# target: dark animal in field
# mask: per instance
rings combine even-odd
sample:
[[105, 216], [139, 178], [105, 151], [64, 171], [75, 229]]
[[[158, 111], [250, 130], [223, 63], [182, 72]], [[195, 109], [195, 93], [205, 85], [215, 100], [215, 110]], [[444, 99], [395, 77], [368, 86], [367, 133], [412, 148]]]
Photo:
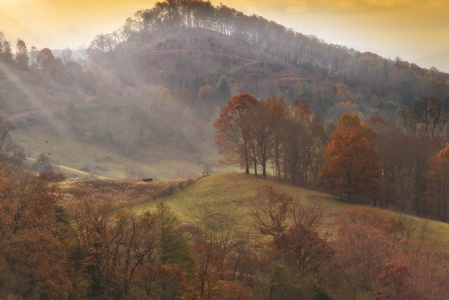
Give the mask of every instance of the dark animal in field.
[[153, 181], [153, 178], [146, 178], [141, 181], [147, 182], [149, 182]]

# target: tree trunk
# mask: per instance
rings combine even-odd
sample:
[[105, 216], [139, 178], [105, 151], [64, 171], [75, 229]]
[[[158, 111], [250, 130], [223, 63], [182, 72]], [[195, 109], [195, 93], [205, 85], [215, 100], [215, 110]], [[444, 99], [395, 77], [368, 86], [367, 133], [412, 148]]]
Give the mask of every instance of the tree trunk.
[[257, 161], [255, 158], [254, 163], [254, 174], [257, 175], [258, 174], [257, 171]]

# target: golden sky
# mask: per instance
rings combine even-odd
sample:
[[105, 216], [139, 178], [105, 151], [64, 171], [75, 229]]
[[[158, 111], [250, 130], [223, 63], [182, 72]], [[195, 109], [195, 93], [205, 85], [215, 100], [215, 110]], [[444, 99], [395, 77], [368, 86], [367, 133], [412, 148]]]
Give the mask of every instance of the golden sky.
[[[449, 0], [443, 0], [270, 0], [213, 0], [212, 4], [217, 5], [221, 2], [226, 5], [233, 7], [247, 14], [257, 14], [305, 34], [312, 34], [331, 43], [341, 44], [362, 51], [371, 51], [388, 58], [400, 57], [411, 62], [416, 62], [425, 67], [434, 66], [449, 73]], [[35, 46], [39, 48], [48, 47], [54, 49], [70, 48], [75, 49], [82, 45], [88, 45], [95, 35], [102, 33], [110, 33], [123, 25], [127, 17], [132, 17], [137, 10], [152, 7], [156, 1], [150, 0], [0, 0], [0, 29], [13, 44], [20, 37], [25, 41], [28, 47]]]

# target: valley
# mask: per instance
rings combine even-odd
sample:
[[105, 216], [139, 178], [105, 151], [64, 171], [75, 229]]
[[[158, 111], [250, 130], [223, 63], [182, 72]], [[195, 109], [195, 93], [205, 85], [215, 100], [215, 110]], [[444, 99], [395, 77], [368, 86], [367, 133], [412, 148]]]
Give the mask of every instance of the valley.
[[280, 299], [446, 299], [449, 290], [449, 75], [435, 67], [426, 68], [399, 58], [390, 58], [328, 42], [316, 36], [298, 32], [258, 15], [244, 13], [222, 3], [216, 5], [204, 0], [165, 0], [131, 14], [114, 32], [97, 34], [88, 45], [78, 49], [36, 48], [20, 38], [13, 41], [0, 31], [0, 249], [0, 299]]

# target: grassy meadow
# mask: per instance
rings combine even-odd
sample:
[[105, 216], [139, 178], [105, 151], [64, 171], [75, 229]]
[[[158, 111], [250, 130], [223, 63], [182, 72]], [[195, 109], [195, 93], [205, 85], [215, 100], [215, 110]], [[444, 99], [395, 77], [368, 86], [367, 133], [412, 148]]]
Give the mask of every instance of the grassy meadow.
[[[199, 224], [208, 218], [215, 217], [217, 218], [224, 217], [232, 218], [239, 227], [243, 227], [250, 223], [251, 219], [249, 213], [253, 201], [266, 186], [271, 184], [275, 186], [276, 190], [286, 192], [293, 197], [299, 199], [306, 205], [310, 205], [316, 203], [320, 203], [324, 206], [332, 207], [331, 211], [343, 211], [347, 205], [332, 200], [332, 196], [317, 193], [317, 192], [280, 183], [252, 175], [242, 174], [216, 174], [199, 178], [191, 185], [170, 196], [160, 199], [170, 206], [173, 211], [183, 220]], [[146, 210], [151, 210], [155, 208], [158, 202], [149, 201], [130, 208], [131, 212], [140, 213]]]
[[[355, 205], [344, 202], [333, 196], [307, 189], [301, 188], [252, 175], [240, 174], [216, 174], [184, 182], [180, 187], [178, 183], [170, 182], [178, 187], [173, 193], [161, 194], [161, 197], [154, 197], [145, 201], [144, 199], [137, 204], [131, 204], [126, 208], [137, 215], [147, 210], [154, 211], [158, 203], [162, 201], [169, 205], [172, 211], [179, 217], [182, 222], [191, 222], [200, 226], [209, 219], [220, 220], [232, 220], [236, 228], [244, 231], [250, 229], [253, 220], [249, 214], [254, 200], [267, 185], [273, 185], [278, 192], [286, 192], [289, 196], [300, 200], [304, 206], [317, 205], [322, 209], [324, 214], [323, 225], [323, 230], [334, 234], [336, 229], [333, 223], [334, 217]], [[387, 214], [400, 218], [406, 223], [410, 236], [424, 240], [436, 249], [443, 250], [449, 249], [449, 224], [445, 223], [416, 217], [388, 210], [382, 210]], [[157, 182], [148, 185], [154, 185], [163, 183]], [[134, 183], [139, 187], [143, 183]]]

